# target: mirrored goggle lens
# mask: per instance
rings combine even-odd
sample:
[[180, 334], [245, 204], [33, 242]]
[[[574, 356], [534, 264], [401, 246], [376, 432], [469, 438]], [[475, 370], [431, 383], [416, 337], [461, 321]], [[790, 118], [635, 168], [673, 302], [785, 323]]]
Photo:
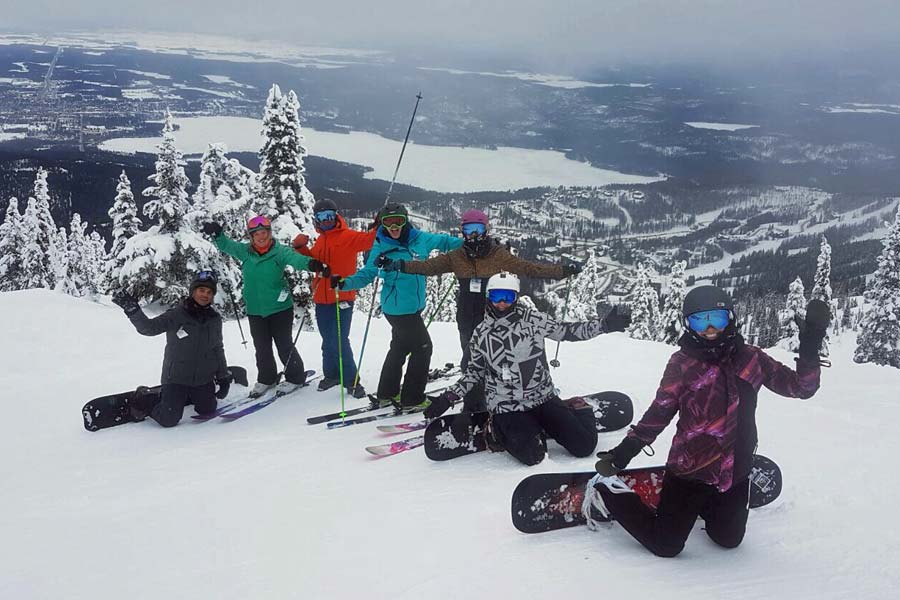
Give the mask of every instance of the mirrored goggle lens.
[[495, 303], [505, 302], [510, 304], [515, 302], [517, 296], [516, 292], [512, 290], [496, 289], [488, 290], [488, 298], [491, 303]]
[[333, 221], [336, 219], [336, 211], [332, 210], [324, 210], [315, 213], [315, 219], [320, 222]]
[[463, 235], [467, 237], [474, 234], [480, 235], [484, 235], [486, 231], [485, 225], [481, 223], [467, 223], [462, 225], [462, 229]]
[[717, 309], [694, 313], [688, 316], [688, 321], [691, 329], [698, 333], [706, 330], [710, 325], [716, 329], [725, 329], [729, 321], [729, 311], [724, 309]]
[[397, 229], [401, 228], [405, 225], [407, 221], [406, 217], [399, 215], [391, 215], [382, 217], [381, 222], [384, 227], [390, 229]]
[[212, 271], [205, 270], [199, 272], [196, 277], [197, 280], [202, 282], [211, 281], [216, 281], [216, 274]]
[[270, 221], [267, 217], [263, 216], [258, 216], [250, 219], [248, 223], [248, 229], [253, 229], [262, 227], [267, 228], [271, 226]]

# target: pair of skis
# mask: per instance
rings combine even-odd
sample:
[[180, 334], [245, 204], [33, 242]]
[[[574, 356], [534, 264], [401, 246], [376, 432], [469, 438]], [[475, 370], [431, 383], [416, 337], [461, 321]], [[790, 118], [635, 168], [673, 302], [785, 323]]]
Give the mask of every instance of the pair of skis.
[[283, 393], [272, 390], [261, 396], [255, 398], [248, 396], [235, 400], [217, 408], [215, 412], [205, 415], [192, 415], [193, 419], [203, 422], [219, 417], [227, 421], [233, 421], [254, 413], [270, 405], [280, 398], [290, 395], [306, 387], [312, 382], [320, 378], [314, 370], [307, 370], [304, 384], [289, 392]]

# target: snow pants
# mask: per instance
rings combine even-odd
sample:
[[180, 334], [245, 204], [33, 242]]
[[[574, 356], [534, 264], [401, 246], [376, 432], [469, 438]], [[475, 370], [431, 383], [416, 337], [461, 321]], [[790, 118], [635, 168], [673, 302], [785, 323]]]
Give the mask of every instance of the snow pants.
[[[467, 410], [473, 412], [482, 412], [487, 410], [485, 398], [484, 382], [479, 382], [465, 395], [463, 407]], [[463, 373], [465, 372], [471, 357], [470, 341], [474, 331], [474, 327], [483, 320], [483, 315], [475, 324], [464, 326], [461, 322], [458, 326], [462, 355], [460, 366]]]
[[[432, 342], [420, 313], [405, 315], [385, 315], [392, 328], [392, 337], [389, 349], [384, 361], [377, 390], [377, 398], [394, 398], [399, 392], [402, 406], [415, 406], [425, 400], [425, 390], [432, 352]], [[409, 360], [401, 388], [401, 380], [403, 367], [409, 356]]]
[[597, 442], [598, 436], [594, 414], [591, 408], [574, 410], [565, 405], [559, 398], [555, 397], [528, 411], [502, 413], [494, 414], [491, 419], [492, 432], [496, 441], [502, 445], [505, 450], [521, 462], [530, 466], [540, 463], [546, 455], [546, 435], [559, 443], [571, 454], [577, 457], [586, 457], [594, 452]]
[[192, 386], [176, 384], [162, 384], [160, 402], [152, 409], [149, 416], [163, 427], [172, 427], [178, 424], [182, 417], [186, 403], [192, 403], [196, 412], [202, 415], [214, 412], [217, 406], [214, 380], [200, 386]]
[[[348, 308], [340, 308], [340, 340], [338, 339], [337, 310], [334, 304], [316, 304], [316, 320], [319, 331], [322, 337], [322, 355], [323, 375], [325, 379], [340, 380], [340, 361], [343, 363], [343, 378], [345, 387], [352, 386], [357, 373], [357, 369], [349, 339], [349, 334], [353, 312], [353, 301], [342, 301]], [[339, 346], [340, 348], [340, 360], [339, 362]]]
[[704, 520], [707, 534], [716, 544], [726, 548], [735, 548], [743, 541], [749, 509], [749, 477], [736, 483], [727, 492], [719, 492], [714, 486], [677, 477], [667, 470], [664, 478], [658, 507], [655, 512], [644, 504], [635, 493], [614, 494], [601, 484], [598, 489], [607, 507], [620, 525], [639, 542], [654, 554], [661, 557], [674, 557], [681, 552], [698, 516]]
[[292, 335], [293, 309], [286, 310], [264, 317], [248, 315], [251, 336], [255, 347], [256, 363], [258, 372], [256, 381], [269, 385], [276, 384], [278, 377], [278, 373], [272, 348], [273, 341], [278, 351], [279, 357], [285, 366], [284, 372], [285, 378], [288, 382], [301, 385], [305, 382], [305, 370], [303, 361], [293, 344]]

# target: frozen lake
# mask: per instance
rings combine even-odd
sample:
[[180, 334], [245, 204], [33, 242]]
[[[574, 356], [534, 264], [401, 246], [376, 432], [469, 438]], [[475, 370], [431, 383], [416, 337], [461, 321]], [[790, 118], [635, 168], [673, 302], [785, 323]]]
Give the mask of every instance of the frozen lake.
[[[466, 192], [490, 190], [510, 190], [528, 187], [555, 186], [600, 186], [612, 184], [642, 184], [664, 179], [623, 173], [594, 167], [587, 163], [568, 159], [562, 152], [505, 147], [496, 150], [462, 147], [419, 145], [410, 140], [397, 182], [442, 192]], [[305, 145], [309, 154], [350, 163], [364, 165], [373, 169], [366, 177], [390, 180], [403, 143], [362, 131], [343, 134], [304, 128]], [[224, 142], [230, 151], [257, 152], [262, 145], [261, 120], [239, 117], [192, 117], [175, 121], [180, 128], [176, 133], [177, 146], [186, 154], [202, 154], [210, 142]], [[101, 143], [101, 149], [121, 153], [154, 152], [162, 136], [153, 138], [117, 138]]]

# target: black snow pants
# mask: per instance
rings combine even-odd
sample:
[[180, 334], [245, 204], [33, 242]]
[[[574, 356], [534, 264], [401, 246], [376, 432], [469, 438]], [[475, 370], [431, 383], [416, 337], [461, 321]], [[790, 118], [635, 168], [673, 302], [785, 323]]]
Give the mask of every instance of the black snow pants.
[[184, 408], [187, 403], [192, 403], [196, 412], [202, 415], [214, 412], [217, 406], [214, 380], [206, 384], [198, 386], [191, 386], [176, 384], [162, 384], [160, 400], [152, 410], [150, 415], [161, 427], [172, 427], [178, 424], [183, 415]]
[[656, 511], [648, 507], [634, 493], [614, 494], [603, 485], [597, 486], [607, 507], [618, 523], [639, 542], [654, 554], [661, 557], [674, 557], [681, 552], [698, 516], [704, 520], [707, 534], [717, 544], [726, 548], [735, 548], [743, 541], [749, 509], [749, 478], [736, 483], [727, 492], [719, 492], [714, 486], [677, 477], [666, 470], [658, 507]]
[[565, 405], [559, 398], [555, 397], [528, 411], [493, 414], [491, 421], [492, 432], [496, 441], [502, 445], [505, 450], [521, 462], [530, 466], [540, 463], [546, 455], [546, 435], [559, 443], [571, 454], [577, 457], [586, 457], [594, 452], [597, 442], [598, 436], [594, 414], [591, 408], [574, 410]]
[[277, 382], [278, 374], [272, 347], [273, 341], [278, 352], [279, 357], [285, 366], [284, 373], [284, 378], [289, 382], [300, 385], [305, 384], [305, 370], [303, 361], [293, 344], [292, 335], [293, 309], [287, 309], [265, 317], [252, 315], [248, 317], [251, 335], [255, 348], [257, 371], [257, 381], [271, 386]]
[[[377, 398], [395, 398], [399, 392], [402, 406], [414, 406], [424, 401], [428, 374], [433, 346], [420, 312], [407, 315], [385, 315], [392, 328], [392, 335], [390, 347], [384, 361], [377, 390]], [[410, 357], [404, 378], [402, 372], [408, 356]]]
[[[468, 291], [471, 279], [460, 279], [460, 290], [457, 300], [457, 323], [462, 353], [460, 365], [462, 372], [465, 372], [471, 357], [470, 341], [476, 327], [484, 320], [485, 302], [485, 293], [473, 293]], [[473, 412], [482, 412], [487, 410], [485, 399], [484, 382], [479, 382], [465, 395], [463, 407], [467, 410]]]

